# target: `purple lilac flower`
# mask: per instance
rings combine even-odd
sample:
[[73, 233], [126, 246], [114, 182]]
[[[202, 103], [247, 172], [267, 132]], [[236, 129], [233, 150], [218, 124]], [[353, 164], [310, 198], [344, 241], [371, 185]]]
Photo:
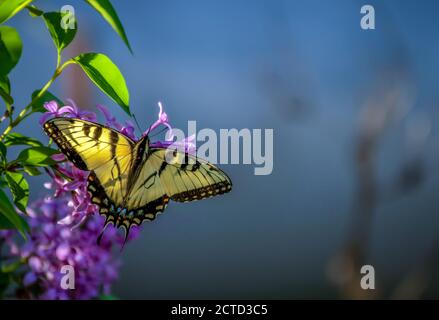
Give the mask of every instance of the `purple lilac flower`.
[[187, 137], [180, 141], [173, 141], [175, 136], [174, 136], [171, 125], [170, 126], [168, 115], [164, 112], [163, 107], [161, 102], [158, 102], [159, 109], [158, 118], [154, 124], [147, 130], [142, 134], [142, 137], [147, 135], [155, 129], [161, 125], [169, 128], [164, 141], [155, 141], [150, 144], [151, 147], [162, 148], [170, 148], [175, 149], [192, 154], [196, 154], [196, 149], [195, 134]]
[[[101, 230], [103, 222], [102, 217], [95, 215], [91, 217], [78, 229], [73, 230], [68, 226], [59, 224], [58, 221], [71, 214], [71, 209], [68, 205], [69, 199], [68, 195], [56, 198], [48, 198], [34, 202], [29, 209], [30, 239], [21, 245], [17, 245], [11, 233], [4, 238], [9, 248], [9, 259], [15, 258], [24, 260], [27, 265], [22, 282], [23, 290], [27, 293], [26, 297], [33, 299], [89, 299], [96, 298], [101, 294], [109, 294], [111, 285], [117, 278], [120, 262], [113, 254], [111, 248], [116, 245], [120, 246], [123, 242], [123, 236], [114, 229], [108, 230], [108, 236], [103, 239], [100, 245], [96, 245], [96, 239]], [[65, 265], [72, 266], [75, 273], [75, 290], [65, 290], [60, 285], [62, 277], [61, 268]]]
[[44, 103], [44, 108], [49, 111], [41, 115], [39, 122], [41, 126], [46, 121], [52, 117], [74, 117], [86, 120], [92, 121], [96, 121], [96, 116], [93, 112], [85, 111], [81, 111], [71, 99], [67, 99], [71, 105], [67, 105], [60, 108], [56, 101], [52, 101]]
[[163, 107], [161, 102], [158, 102], [159, 109], [158, 118], [151, 126], [149, 129], [144, 132], [142, 136], [145, 136], [161, 125], [162, 125], [166, 126], [169, 130], [169, 134], [168, 134], [170, 141], [173, 138], [172, 129], [171, 125], [169, 123], [168, 116], [166, 112], [164, 112]]
[[80, 225], [88, 216], [97, 212], [97, 207], [93, 204], [91, 202], [90, 196], [87, 190], [87, 182], [88, 172], [83, 171], [78, 169], [68, 162], [62, 165], [58, 165], [57, 170], [65, 176], [69, 178], [69, 181], [53, 173], [48, 173], [52, 178], [52, 182], [45, 183], [45, 187], [49, 189], [54, 189], [54, 197], [56, 198], [67, 193], [71, 199], [68, 203], [68, 205], [71, 209], [71, 213], [59, 221], [60, 224], [69, 225], [74, 228]]
[[106, 125], [109, 127], [116, 129], [129, 137], [134, 140], [138, 140], [137, 139], [134, 132], [135, 131], [134, 126], [132, 122], [128, 121], [125, 122], [125, 125], [120, 124], [113, 115], [109, 112], [108, 108], [103, 105], [98, 104], [97, 107], [101, 112], [104, 116], [106, 120]]

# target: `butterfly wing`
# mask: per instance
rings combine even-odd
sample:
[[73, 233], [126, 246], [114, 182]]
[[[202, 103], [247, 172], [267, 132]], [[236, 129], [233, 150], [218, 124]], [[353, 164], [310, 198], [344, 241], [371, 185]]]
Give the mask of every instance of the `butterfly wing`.
[[[131, 139], [116, 131], [107, 127], [88, 121], [72, 118], [55, 118], [48, 121], [44, 124], [44, 130], [55, 142], [66, 157], [77, 167], [82, 170], [93, 171], [89, 176], [89, 190], [92, 194], [92, 201], [98, 205], [105, 199], [104, 195], [112, 200], [115, 205], [121, 205], [128, 189], [129, 176], [133, 162], [133, 155], [134, 143]], [[98, 183], [102, 188], [97, 188]]]
[[151, 221], [155, 219], [158, 213], [163, 212], [167, 205], [170, 199], [160, 181], [158, 173], [162, 162], [157, 159], [149, 157], [141, 165], [126, 197], [125, 202], [120, 214], [115, 219], [115, 224], [117, 227], [122, 226], [127, 232], [132, 225], [140, 226], [145, 220]]
[[172, 200], [180, 202], [185, 202], [203, 199], [231, 191], [232, 183], [227, 174], [215, 166], [208, 162], [195, 156], [177, 150], [163, 149], [152, 149], [150, 157], [161, 164], [157, 174], [166, 193]]
[[170, 199], [180, 202], [184, 202], [202, 199], [225, 193], [230, 191], [232, 184], [230, 179], [223, 171], [211, 164], [205, 161], [183, 152], [177, 151], [171, 151], [171, 159], [169, 159], [169, 153], [166, 149], [152, 148], [147, 159], [142, 165], [140, 172], [127, 195], [125, 206], [126, 214], [120, 216], [117, 225], [122, 226], [128, 231], [131, 225], [139, 225], [145, 220], [154, 220], [157, 214], [163, 211]]

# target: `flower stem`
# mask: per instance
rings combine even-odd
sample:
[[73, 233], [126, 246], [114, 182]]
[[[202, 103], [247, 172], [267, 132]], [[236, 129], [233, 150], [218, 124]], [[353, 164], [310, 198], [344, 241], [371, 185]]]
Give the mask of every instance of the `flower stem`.
[[22, 121], [32, 113], [31, 109], [35, 102], [43, 96], [51, 85], [62, 72], [65, 67], [70, 64], [75, 63], [71, 60], [69, 60], [59, 67], [57, 67], [54, 73], [51, 78], [43, 87], [27, 106], [20, 112], [16, 119], [13, 120], [5, 130], [0, 137], [0, 141], [2, 141], [6, 135]]
[[58, 69], [60, 65], [61, 61], [61, 50], [58, 49], [57, 52], [57, 59], [56, 68]]

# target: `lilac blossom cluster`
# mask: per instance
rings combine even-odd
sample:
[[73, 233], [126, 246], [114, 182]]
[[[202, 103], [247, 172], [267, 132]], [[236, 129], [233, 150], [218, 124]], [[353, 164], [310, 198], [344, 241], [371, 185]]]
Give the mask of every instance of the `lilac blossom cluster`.
[[[97, 298], [101, 295], [110, 294], [111, 284], [117, 279], [120, 262], [113, 254], [112, 249], [116, 244], [121, 245], [124, 238], [113, 228], [107, 231], [107, 235], [98, 247], [95, 241], [102, 228], [103, 220], [100, 216], [94, 215], [85, 221], [79, 228], [73, 229], [64, 224], [60, 224], [59, 220], [69, 216], [71, 212], [70, 199], [66, 194], [56, 198], [50, 197], [35, 202], [28, 208], [30, 231], [27, 241], [23, 244], [17, 244], [17, 238], [12, 231], [2, 232], [8, 249], [7, 260], [21, 260], [26, 264], [20, 286], [21, 297], [31, 299], [90, 299]], [[64, 275], [61, 271], [64, 265], [72, 265], [74, 272], [74, 290], [66, 290], [61, 287], [61, 280]]]
[[[58, 162], [52, 170], [47, 170], [51, 180], [43, 185], [51, 191], [52, 195], [32, 203], [28, 209], [28, 221], [31, 229], [29, 239], [24, 244], [18, 244], [16, 234], [12, 231], [1, 231], [0, 235], [7, 247], [7, 259], [17, 259], [25, 263], [25, 268], [21, 286], [27, 298], [44, 299], [85, 299], [96, 298], [101, 294], [109, 294], [111, 285], [117, 278], [120, 261], [114, 256], [112, 248], [123, 244], [125, 238], [114, 228], [108, 228], [99, 246], [96, 241], [103, 227], [103, 218], [98, 215], [98, 208], [91, 202], [87, 187], [88, 172], [81, 171], [65, 160], [61, 153], [52, 157]], [[52, 117], [73, 117], [91, 121], [96, 121], [96, 114], [79, 110], [72, 100], [69, 105], [60, 107], [54, 100], [44, 105], [47, 111], [40, 119], [40, 125]], [[99, 104], [98, 108], [106, 118], [106, 125], [119, 131], [137, 141], [133, 124], [128, 121], [124, 124], [119, 123], [106, 107]], [[151, 147], [166, 147], [176, 143], [172, 141], [173, 137], [167, 114], [163, 110], [160, 102], [158, 119], [142, 136], [146, 135], [162, 124], [169, 130], [168, 140], [151, 143]], [[62, 277], [61, 270], [63, 265], [73, 266], [75, 273], [75, 290], [66, 290], [61, 288], [60, 283]], [[178, 146], [183, 146], [186, 151], [194, 151], [193, 137], [177, 142]], [[137, 236], [138, 231], [136, 227], [130, 234], [129, 241]]]

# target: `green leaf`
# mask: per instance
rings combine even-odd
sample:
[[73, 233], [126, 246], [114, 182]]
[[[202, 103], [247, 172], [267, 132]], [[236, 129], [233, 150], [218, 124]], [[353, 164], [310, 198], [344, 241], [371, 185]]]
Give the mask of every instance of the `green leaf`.
[[15, 133], [10, 133], [5, 136], [4, 140], [4, 144], [5, 146], [18, 145], [26, 145], [38, 147], [39, 146], [44, 146], [41, 142], [36, 139], [22, 135], [22, 134], [14, 132]]
[[25, 7], [29, 12], [29, 14], [33, 17], [38, 17], [42, 15], [43, 15], [44, 11], [40, 10], [40, 9], [33, 5], [29, 5]]
[[8, 77], [6, 76], [0, 76], [0, 88], [4, 90], [7, 94], [10, 94], [11, 92], [10, 82]]
[[0, 95], [6, 103], [12, 105], [14, 101], [10, 94], [10, 85], [9, 78], [6, 76], [1, 76], [0, 74]]
[[7, 149], [4, 143], [0, 141], [0, 158], [6, 159], [7, 151]]
[[1, 268], [0, 272], [5, 273], [10, 273], [16, 271], [22, 264], [20, 260], [14, 262], [13, 263], [5, 264], [4, 263], [1, 267]]
[[51, 36], [58, 51], [59, 52], [69, 45], [73, 40], [75, 36], [77, 29], [76, 19], [72, 29], [68, 28], [63, 28], [62, 23], [63, 19], [70, 13], [52, 12], [47, 12], [43, 14], [43, 18], [49, 31]]
[[80, 65], [84, 71], [88, 76], [98, 87], [118, 104], [120, 105], [125, 112], [131, 115], [129, 107], [129, 93], [123, 76], [116, 65], [104, 54], [96, 53], [87, 53], [74, 57], [72, 61]]
[[0, 24], [3, 23], [12, 17], [30, 3], [33, 1], [31, 0], [0, 0]]
[[26, 149], [22, 150], [17, 158], [17, 162], [18, 161], [25, 165], [38, 166], [44, 166], [53, 165], [57, 162], [50, 157], [53, 155], [59, 153], [59, 151], [48, 147], [33, 147]]
[[117, 33], [121, 38], [124, 42], [132, 54], [132, 49], [130, 45], [124, 29], [120, 20], [114, 8], [109, 0], [85, 0], [88, 4], [94, 8], [110, 25]]
[[26, 166], [26, 164], [23, 168], [25, 172], [31, 176], [37, 176], [41, 174], [41, 173], [36, 167], [30, 166]]
[[4, 192], [4, 191], [0, 189], [0, 213], [19, 231], [22, 236], [26, 239], [26, 237], [25, 233], [29, 231], [29, 227], [26, 221], [20, 216], [19, 216], [10, 202], [7, 196]]
[[13, 198], [14, 203], [17, 207], [17, 208], [23, 212], [26, 212], [26, 208], [28, 203], [29, 195], [29, 187], [28, 183], [22, 174], [17, 172], [6, 172], [6, 179], [10, 188]]
[[0, 212], [0, 230], [7, 230], [16, 229], [12, 223]]
[[[7, 186], [7, 183], [4, 179], [2, 175], [0, 175], [0, 188], [3, 188]], [[0, 216], [1, 218], [1, 214]]]
[[19, 60], [22, 52], [22, 43], [20, 37], [18, 33], [14, 28], [7, 26], [0, 26], [0, 75], [4, 76], [8, 74], [15, 66]]
[[[48, 91], [46, 91], [42, 96], [33, 103], [32, 108], [32, 112], [41, 112], [43, 113], [47, 111], [44, 107], [44, 103], [55, 100], [57, 102], [59, 106], [63, 106], [64, 104], [61, 100]], [[32, 93], [32, 101], [33, 101], [40, 91], [41, 90], [37, 90]]]

